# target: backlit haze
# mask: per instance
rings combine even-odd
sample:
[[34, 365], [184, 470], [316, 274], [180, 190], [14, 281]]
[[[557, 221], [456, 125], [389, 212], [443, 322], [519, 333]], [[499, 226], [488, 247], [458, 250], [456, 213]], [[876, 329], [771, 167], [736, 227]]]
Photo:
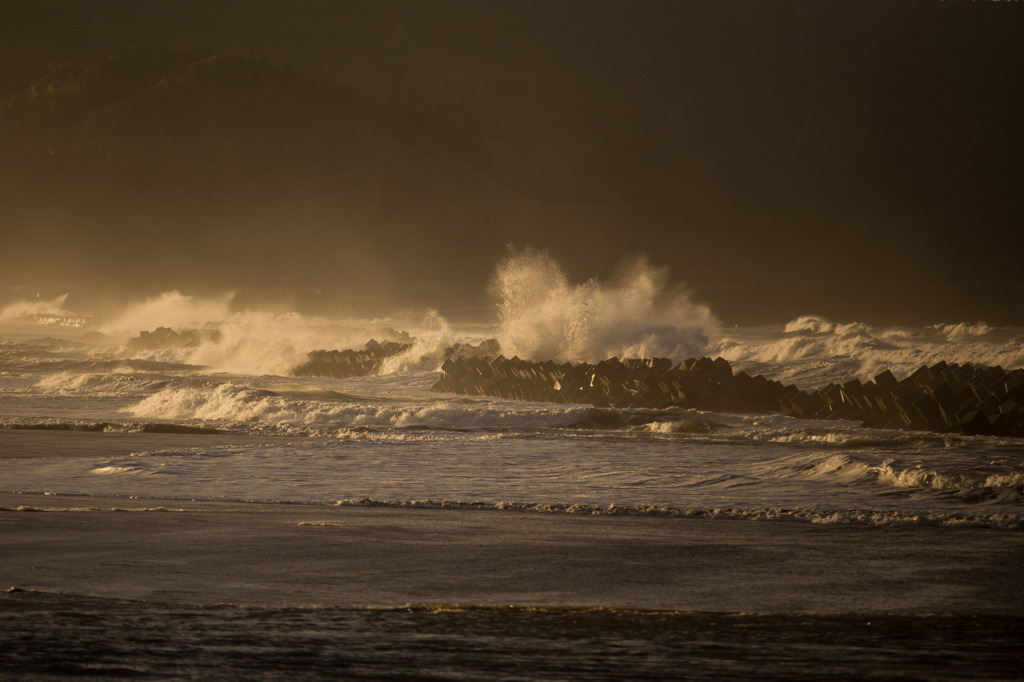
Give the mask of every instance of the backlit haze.
[[[106, 333], [223, 319], [240, 310], [310, 314], [379, 316], [412, 310], [425, 327], [481, 317], [502, 326], [506, 343], [541, 357], [583, 357], [609, 348], [603, 340], [639, 319], [648, 326], [623, 353], [678, 355], [703, 346], [721, 325], [784, 323], [805, 315], [880, 324], [988, 323], [1002, 326], [1024, 322], [1021, 218], [1024, 214], [1024, 134], [1018, 90], [1024, 79], [1024, 3], [900, 2], [487, 1], [465, 0], [140, 2], [6, 0], [0, 22], [0, 306], [5, 314], [106, 314]], [[172, 319], [184, 299], [193, 319]]]

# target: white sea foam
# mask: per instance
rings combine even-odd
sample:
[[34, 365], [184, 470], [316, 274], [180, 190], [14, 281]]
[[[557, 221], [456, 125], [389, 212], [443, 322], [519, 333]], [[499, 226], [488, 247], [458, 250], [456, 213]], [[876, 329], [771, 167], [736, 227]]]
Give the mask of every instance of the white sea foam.
[[144, 332], [163, 327], [188, 335], [188, 342], [168, 347], [146, 347], [145, 343], [134, 343], [121, 356], [193, 365], [209, 373], [217, 372], [241, 375], [289, 375], [294, 368], [306, 362], [312, 350], [362, 349], [369, 340], [396, 342], [409, 345], [408, 350], [384, 359], [382, 373], [392, 373], [413, 370], [435, 370], [444, 362], [446, 349], [457, 343], [476, 343], [494, 336], [495, 330], [485, 324], [463, 324], [456, 329], [441, 315], [433, 309], [408, 310], [391, 317], [373, 318], [330, 318], [254, 310], [231, 310], [231, 295], [205, 300], [170, 292], [131, 306], [104, 327], [105, 331], [126, 342]]
[[231, 292], [211, 297], [199, 297], [184, 295], [175, 290], [135, 302], [129, 303], [109, 321], [104, 324], [101, 331], [111, 335], [133, 335], [145, 330], [151, 330], [158, 327], [179, 328], [198, 328], [209, 322], [225, 320], [232, 316], [231, 302], [235, 295]]
[[996, 472], [955, 470], [951, 469], [941, 470], [920, 465], [908, 466], [900, 466], [891, 459], [871, 469], [880, 482], [900, 488], [921, 488], [939, 491], [966, 493], [983, 491], [992, 496], [1010, 497], [1024, 501], [1024, 473], [1014, 472]]
[[774, 329], [731, 329], [709, 351], [730, 361], [735, 368], [795, 383], [802, 388], [819, 388], [830, 382], [841, 382], [854, 378], [869, 380], [884, 370], [890, 370], [900, 379], [922, 366], [944, 361], [949, 363], [1000, 366], [1008, 370], [1024, 367], [1024, 328], [993, 328], [983, 323], [973, 324], [938, 325], [921, 328], [877, 328], [861, 323], [840, 324], [818, 316], [805, 316], [789, 322], [781, 332]]
[[786, 334], [802, 333], [843, 335], [865, 333], [870, 332], [870, 326], [859, 323], [837, 323], [820, 316], [809, 315], [800, 317], [787, 323], [784, 328]]
[[505, 353], [535, 360], [597, 361], [610, 357], [669, 357], [677, 360], [704, 354], [710, 337], [717, 335], [718, 322], [707, 307], [692, 302], [684, 290], [669, 283], [666, 270], [653, 267], [641, 258], [624, 266], [616, 280], [606, 284], [593, 279], [581, 284], [573, 284], [556, 261], [546, 253], [527, 250], [513, 253], [499, 264], [491, 285], [501, 320], [500, 340]]
[[975, 324], [962, 323], [943, 325], [936, 325], [932, 327], [951, 340], [975, 337], [981, 337], [987, 335], [993, 331], [992, 327], [983, 322]]
[[830, 485], [859, 486], [875, 489], [879, 487], [898, 489], [913, 493], [952, 495], [968, 503], [993, 502], [1016, 504], [1024, 501], [1024, 473], [986, 464], [981, 457], [986, 451], [965, 451], [959, 459], [940, 464], [933, 455], [922, 459], [913, 448], [905, 454], [895, 455], [877, 464], [877, 444], [865, 445], [854, 451], [835, 452], [812, 450], [785, 455], [754, 468], [756, 475], [763, 477], [776, 477], [818, 480]]
[[[792, 522], [806, 522], [820, 524], [877, 526], [942, 526], [994, 528], [1012, 530], [1024, 529], [1024, 516], [1017, 514], [996, 513], [992, 514], [934, 513], [921, 513], [881, 510], [791, 508], [734, 508], [670, 507], [655, 505], [594, 505], [574, 503], [539, 503], [516, 501], [487, 502], [438, 499], [404, 500], [385, 500], [368, 498], [338, 500], [335, 505], [345, 507], [379, 507], [466, 510], [489, 510], [511, 512], [627, 516], [650, 516], [695, 519]], [[301, 525], [331, 526], [335, 523], [305, 521]]]
[[178, 420], [197, 419], [212, 421], [261, 421], [268, 422], [295, 421], [302, 423], [307, 417], [299, 404], [290, 403], [278, 395], [234, 383], [224, 383], [212, 386], [179, 386], [160, 391], [127, 410], [133, 416], [141, 418]]
[[130, 474], [138, 471], [136, 467], [128, 466], [122, 466], [111, 465], [105, 466], [98, 467], [92, 470], [92, 473], [100, 475], [109, 475]]
[[[316, 504], [344, 498], [377, 500], [384, 504], [592, 514], [631, 514], [839, 524], [1022, 527], [1021, 440], [869, 429], [854, 422], [799, 420], [776, 414], [722, 414], [683, 410], [618, 410], [432, 394], [443, 352], [451, 343], [498, 338], [506, 355], [573, 360], [656, 355], [723, 355], [738, 369], [788, 379], [809, 388], [892, 369], [898, 377], [937, 360], [1020, 367], [1024, 361], [1024, 330], [975, 323], [913, 328], [880, 328], [807, 316], [779, 326], [719, 331], [706, 309], [693, 305], [657, 271], [641, 264], [614, 282], [572, 283], [549, 257], [529, 251], [509, 257], [494, 282], [502, 321], [498, 326], [453, 324], [433, 311], [415, 311], [380, 319], [327, 319], [291, 313], [237, 310], [229, 295], [199, 299], [172, 292], [129, 308], [102, 329], [119, 336], [102, 347], [78, 342], [64, 329], [60, 339], [27, 337], [4, 344], [0, 384], [5, 410], [1, 425], [31, 430], [8, 438], [15, 445], [31, 443], [31, 456], [5, 460], [3, 485], [8, 489], [176, 499], [255, 500]], [[383, 376], [342, 379], [287, 376], [311, 349], [361, 348], [370, 337], [412, 343], [410, 350], [385, 361]], [[234, 447], [218, 436], [165, 435], [140, 429], [143, 421], [182, 423], [270, 438], [251, 447]], [[161, 350], [123, 342], [162, 325], [204, 330], [191, 345]], [[142, 454], [109, 459], [105, 446], [128, 437]], [[101, 430], [118, 432], [63, 436], [56, 430]], [[96, 457], [81, 457], [83, 447], [95, 448]], [[66, 312], [63, 298], [50, 311]]]
[[563, 406], [484, 400], [448, 399], [393, 402], [368, 399], [344, 401], [292, 399], [271, 391], [255, 389], [245, 385], [228, 382], [207, 386], [176, 386], [162, 390], [126, 410], [136, 418], [166, 420], [198, 420], [229, 423], [246, 422], [267, 425], [346, 429], [360, 426], [410, 428], [415, 427], [469, 429], [524, 429], [564, 426], [583, 419], [590, 408], [582, 406]]
[[50, 326], [81, 327], [86, 324], [86, 319], [69, 311], [64, 307], [69, 294], [65, 293], [52, 299], [42, 299], [38, 297], [34, 299], [21, 300], [10, 303], [0, 310], [0, 322], [20, 321], [33, 322]]
[[694, 417], [685, 419], [660, 421], [644, 424], [641, 428], [653, 434], [665, 434], [669, 435], [682, 434], [714, 434], [719, 432], [724, 428], [723, 424], [707, 418], [703, 419]]
[[47, 375], [37, 381], [36, 387], [45, 393], [60, 395], [76, 395], [85, 394], [97, 396], [121, 396], [148, 392], [161, 387], [169, 381], [168, 376], [139, 373], [80, 373], [63, 371], [59, 373]]
[[[238, 309], [230, 292], [201, 298], [172, 291], [127, 305], [100, 327], [109, 341], [121, 343], [158, 327], [204, 330], [195, 343], [173, 348], [141, 348], [137, 344], [119, 357], [198, 365], [207, 371], [247, 375], [286, 375], [313, 350], [359, 349], [371, 338], [412, 343], [411, 349], [384, 361], [383, 372], [437, 369], [451, 344], [498, 338], [504, 353], [539, 360], [597, 361], [610, 357], [668, 357], [678, 360], [691, 356], [722, 356], [739, 369], [776, 378], [809, 389], [855, 377], [866, 380], [889, 368], [898, 378], [938, 361], [1024, 368], [1024, 329], [993, 327], [982, 322], [947, 324], [916, 328], [878, 328], [858, 322], [838, 322], [819, 316], [801, 316], [782, 327], [723, 330], [708, 307], [693, 303], [680, 287], [670, 283], [666, 272], [639, 260], [626, 265], [615, 280], [572, 283], [557, 262], [541, 251], [514, 252], [499, 264], [490, 286], [499, 320], [495, 327], [482, 322], [474, 326], [454, 325], [433, 310], [408, 311], [399, 316], [375, 319], [310, 317], [295, 313]], [[47, 301], [24, 301], [4, 308], [0, 320], [38, 313], [72, 315], [63, 296]], [[88, 353], [96, 358], [107, 349], [90, 346]]]

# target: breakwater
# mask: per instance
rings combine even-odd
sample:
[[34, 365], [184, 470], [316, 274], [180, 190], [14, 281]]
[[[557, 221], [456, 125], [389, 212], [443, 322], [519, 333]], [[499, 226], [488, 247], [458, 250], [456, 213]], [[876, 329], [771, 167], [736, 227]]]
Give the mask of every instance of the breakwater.
[[805, 391], [762, 376], [734, 371], [724, 358], [689, 359], [677, 364], [664, 358], [620, 360], [614, 357], [595, 364], [538, 362], [500, 356], [482, 356], [477, 352], [461, 353], [456, 349], [442, 366], [443, 375], [432, 389], [439, 392], [529, 401], [586, 404], [601, 407], [662, 409], [671, 407], [724, 412], [778, 412], [804, 419], [840, 419], [858, 421], [869, 427], [920, 430], [981, 435], [1024, 437], [1024, 370], [1006, 371], [1000, 368], [940, 363], [923, 367], [899, 381], [888, 369], [866, 383], [855, 379], [842, 384], [831, 384], [817, 391]]
[[412, 345], [389, 341], [380, 342], [370, 339], [361, 350], [350, 349], [342, 350], [315, 350], [309, 353], [306, 362], [292, 369], [290, 374], [298, 376], [348, 378], [358, 376], [371, 376], [380, 373], [384, 360], [408, 350]]
[[[724, 358], [691, 358], [679, 363], [663, 358], [620, 360], [614, 357], [597, 363], [539, 362], [501, 356], [499, 344], [492, 340], [476, 345], [460, 345], [448, 348], [440, 379], [431, 388], [438, 392], [524, 401], [583, 404], [599, 407], [656, 409], [679, 408], [721, 412], [758, 413], [778, 412], [801, 419], [837, 419], [861, 422], [865, 427], [1024, 438], [1024, 371], [942, 362], [920, 368], [899, 380], [889, 369], [864, 382], [855, 379], [808, 392], [763, 376], [736, 372]], [[378, 375], [386, 358], [408, 351], [412, 345], [371, 340], [360, 350], [317, 350], [309, 353], [307, 362], [291, 370], [292, 375], [342, 377]]]
[[141, 331], [138, 337], [130, 339], [126, 344], [126, 350], [133, 353], [148, 351], [158, 351], [170, 349], [193, 348], [208, 342], [217, 343], [221, 341], [222, 335], [220, 331], [214, 327], [199, 329], [191, 328], [176, 330], [165, 327], [158, 327], [151, 331]]

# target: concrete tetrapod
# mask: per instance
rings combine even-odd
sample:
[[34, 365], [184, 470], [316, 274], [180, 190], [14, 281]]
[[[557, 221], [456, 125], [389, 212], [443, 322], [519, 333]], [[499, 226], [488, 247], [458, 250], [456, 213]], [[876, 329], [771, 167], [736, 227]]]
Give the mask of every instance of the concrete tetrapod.
[[535, 362], [512, 357], [452, 353], [441, 367], [443, 374], [432, 389], [441, 392], [528, 401], [585, 404], [602, 407], [662, 409], [669, 407], [739, 413], [777, 412], [804, 419], [839, 419], [859, 421], [866, 427], [920, 430], [1024, 438], [1024, 370], [1006, 371], [999, 367], [979, 367], [941, 362], [921, 368], [900, 381], [888, 369], [865, 383], [855, 379], [808, 392], [759, 375], [735, 372], [724, 358], [692, 358], [676, 364], [664, 358], [619, 360], [613, 357], [595, 364]]

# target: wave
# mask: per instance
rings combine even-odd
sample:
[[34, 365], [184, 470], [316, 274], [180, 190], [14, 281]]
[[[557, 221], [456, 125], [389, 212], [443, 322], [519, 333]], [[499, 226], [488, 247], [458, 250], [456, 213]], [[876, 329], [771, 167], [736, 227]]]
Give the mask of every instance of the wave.
[[337, 430], [364, 427], [423, 428], [467, 430], [474, 429], [509, 430], [567, 426], [585, 421], [591, 408], [584, 406], [559, 406], [465, 399], [381, 400], [370, 397], [360, 398], [343, 393], [328, 400], [322, 394], [313, 399], [295, 398], [246, 385], [229, 382], [208, 386], [177, 386], [164, 389], [125, 410], [136, 418], [170, 420], [199, 420], [211, 422], [288, 426]]
[[[444, 349], [454, 344], [453, 339], [463, 335], [453, 333], [444, 317], [431, 310], [409, 312], [398, 318], [376, 318], [372, 319], [308, 317], [294, 312], [276, 313], [261, 311], [228, 311], [225, 301], [212, 306], [175, 293], [175, 296], [165, 296], [125, 317], [105, 329], [109, 333], [120, 333], [125, 340], [121, 356], [203, 366], [205, 371], [236, 374], [288, 376], [295, 367], [305, 363], [311, 351], [363, 348], [369, 338], [409, 345], [408, 351], [387, 359], [382, 371], [394, 372], [412, 369], [436, 369], [444, 359]], [[168, 325], [161, 313], [171, 303], [181, 307], [168, 318], [189, 321], [187, 325]]]
[[82, 420], [52, 419], [41, 421], [30, 418], [16, 418], [0, 418], [0, 428], [13, 430], [30, 431], [74, 431], [97, 432], [115, 430], [128, 430], [127, 424], [115, 425], [108, 422], [98, 422]]
[[704, 355], [724, 357], [734, 368], [813, 390], [854, 378], [866, 381], [889, 369], [898, 379], [938, 362], [1024, 369], [1024, 328], [1001, 328], [964, 324], [919, 328], [874, 328], [860, 323], [838, 324], [820, 320], [787, 326], [789, 332], [776, 328], [732, 328], [722, 335], [706, 310], [690, 305], [684, 295], [659, 304], [659, 293], [645, 305], [631, 298], [636, 292], [623, 293], [594, 281], [561, 291], [553, 289], [549, 297], [529, 294], [524, 302], [511, 305], [518, 289], [508, 284], [499, 308], [502, 317], [497, 327], [481, 325], [454, 326], [433, 310], [395, 318], [368, 320], [334, 320], [307, 318], [295, 314], [243, 313], [215, 323], [215, 333], [184, 347], [122, 351], [121, 358], [205, 368], [206, 372], [286, 376], [306, 361], [311, 350], [362, 349], [369, 338], [408, 344], [409, 350], [383, 360], [381, 373], [437, 370], [452, 346], [497, 339], [504, 355], [562, 362], [598, 361], [611, 357], [666, 357], [676, 361]]
[[621, 423], [632, 431], [655, 437], [687, 436], [692, 439], [702, 438], [707, 441], [789, 446], [805, 451], [825, 452], [838, 450], [913, 451], [930, 448], [944, 449], [977, 447], [982, 443], [986, 449], [994, 447], [1002, 440], [983, 436], [965, 436], [961, 434], [865, 428], [855, 421], [835, 420], [826, 421], [801, 419], [776, 413], [735, 414], [670, 409], [650, 412], [657, 414], [654, 418], [638, 423], [644, 416], [631, 417], [629, 410], [622, 410]]
[[69, 294], [65, 293], [52, 299], [47, 300], [39, 298], [27, 300], [16, 301], [7, 305], [0, 310], [0, 323], [20, 322], [55, 327], [81, 328], [87, 325], [88, 318], [73, 313], [65, 309], [65, 304]]
[[664, 409], [597, 407], [584, 404], [531, 402], [476, 396], [457, 396], [430, 392], [429, 387], [437, 378], [437, 372], [407, 372], [351, 379], [295, 379], [267, 377], [253, 381], [207, 375], [162, 383], [162, 376], [127, 377], [55, 376], [45, 381], [56, 392], [112, 391], [123, 381], [125, 395], [147, 395], [138, 402], [121, 410], [133, 419], [164, 421], [197, 420], [245, 430], [275, 428], [297, 435], [334, 435], [353, 428], [483, 430], [512, 432], [545, 429], [595, 431], [624, 438], [687, 440], [697, 442], [757, 443], [835, 449], [861, 449], [904, 451], [918, 448], [997, 447], [1000, 438], [957, 434], [864, 428], [859, 422], [838, 420], [805, 420], [774, 413], [733, 414], [672, 407]]
[[141, 423], [129, 421], [119, 421], [115, 420], [97, 421], [82, 419], [52, 418], [44, 421], [22, 417], [0, 418], [0, 428], [18, 431], [62, 431], [124, 433], [148, 433], [206, 435], [221, 434], [220, 430], [206, 427], [180, 423], [152, 422]]
[[[792, 508], [678, 507], [616, 504], [598, 505], [571, 503], [539, 503], [519, 501], [468, 501], [441, 499], [398, 500], [366, 498], [336, 500], [332, 506], [342, 507], [469, 511], [480, 511], [598, 516], [621, 516], [718, 521], [789, 522], [844, 526], [984, 528], [1015, 531], [1024, 530], [1024, 515], [1008, 513], [911, 512], [888, 510]], [[108, 511], [108, 507], [34, 507], [25, 505], [14, 508], [0, 506], [0, 512], [85, 512]], [[165, 506], [150, 507], [144, 506], [116, 507], [115, 511], [160, 512], [185, 512], [189, 510]], [[328, 527], [349, 525], [344, 521], [305, 520], [297, 523], [301, 526]], [[117, 471], [111, 467], [95, 469], [96, 474], [141, 473], [122, 467]], [[311, 507], [320, 506], [316, 504], [305, 504]]]
[[886, 488], [910, 494], [922, 494], [954, 498], [963, 503], [972, 504], [1024, 504], [1024, 473], [1004, 467], [970, 461], [980, 459], [967, 453], [957, 461], [940, 464], [911, 456], [885, 458], [881, 463], [876, 463], [877, 451], [870, 453], [863, 451], [858, 453], [817, 454], [809, 456], [800, 455], [785, 457], [765, 468], [774, 474], [791, 477], [813, 479], [850, 486], [865, 486]]
[[744, 418], [745, 427], [741, 432], [742, 437], [751, 441], [785, 445], [793, 445], [828, 450], [841, 449], [908, 450], [924, 448], [944, 448], [961, 447], [979, 442], [977, 437], [922, 431], [908, 431], [864, 428], [857, 422], [834, 420], [824, 424], [815, 420], [804, 420], [782, 416], [769, 415]]
[[899, 488], [925, 489], [943, 493], [950, 493], [970, 501], [983, 501], [996, 500], [1002, 502], [1024, 502], [1024, 473], [1012, 472], [939, 470], [919, 465], [909, 466], [900, 466], [892, 460], [887, 460], [881, 465], [870, 469], [880, 483]]
[[786, 323], [783, 330], [788, 334], [802, 333], [819, 334], [835, 334], [839, 335], [863, 333], [870, 330], [869, 326], [859, 323], [835, 323], [823, 317], [812, 315], [806, 315]]
[[[266, 381], [263, 387], [231, 381], [207, 380], [175, 383], [123, 410], [136, 419], [183, 420], [229, 424], [239, 428], [300, 427], [294, 434], [351, 435], [353, 429], [445, 429], [465, 432], [477, 430], [512, 432], [551, 429], [588, 432], [631, 439], [686, 439], [711, 442], [758, 442], [784, 444], [831, 445], [838, 447], [893, 446], [949, 442], [953, 435], [939, 434], [868, 431], [851, 422], [810, 422], [776, 414], [725, 414], [683, 409], [603, 408], [582, 404], [536, 403], [484, 397], [441, 397], [424, 389], [438, 376], [434, 371], [389, 375], [394, 380], [401, 380], [397, 396], [379, 392], [381, 384], [377, 377], [312, 387], [284, 381]], [[360, 396], [359, 386], [369, 389]]]
[[606, 284], [593, 279], [581, 284], [573, 284], [559, 264], [545, 252], [525, 250], [512, 253], [498, 265], [490, 287], [501, 322], [498, 337], [506, 353], [540, 361], [599, 361], [609, 357], [668, 357], [676, 359], [702, 355], [710, 338], [717, 334], [719, 323], [707, 307], [693, 302], [683, 289], [669, 284], [666, 270], [653, 267], [643, 258], [624, 264], [616, 280]]
[[199, 366], [176, 362], [131, 358], [105, 359], [86, 359], [60, 358], [41, 361], [37, 361], [22, 365], [20, 369], [36, 372], [59, 372], [68, 374], [77, 373], [101, 373], [172, 372], [176, 373], [201, 370]]
[[[435, 370], [443, 361], [447, 347], [497, 338], [505, 355], [545, 361], [595, 362], [609, 358], [666, 357], [674, 361], [703, 356], [726, 358], [734, 368], [811, 389], [855, 378], [867, 380], [888, 369], [898, 378], [938, 362], [1024, 368], [1024, 327], [993, 327], [983, 322], [961, 322], [919, 327], [877, 327], [859, 322], [841, 322], [814, 315], [800, 316], [783, 325], [753, 328], [723, 328], [709, 307], [694, 302], [680, 285], [669, 282], [668, 273], [640, 259], [625, 264], [615, 279], [573, 282], [550, 254], [529, 250], [513, 252], [497, 265], [489, 289], [494, 301], [493, 312], [472, 323], [454, 324], [435, 310], [406, 311], [385, 318], [329, 318], [240, 308], [231, 292], [202, 298], [173, 291], [126, 304], [121, 310], [88, 319], [97, 342], [78, 348], [78, 361], [156, 363], [212, 373], [286, 376], [313, 351], [362, 348], [369, 338], [409, 344], [409, 351], [385, 360], [382, 373]], [[49, 301], [25, 301], [3, 308], [0, 321], [22, 320], [31, 315], [75, 316], [63, 295]], [[68, 359], [40, 355], [29, 371], [90, 371]], [[4, 349], [3, 365], [26, 366], [29, 356]], [[163, 327], [175, 342], [161, 348], [152, 332]], [[30, 351], [64, 353], [67, 347], [45, 346]], [[113, 367], [95, 366], [91, 371], [118, 371]], [[149, 343], [141, 343], [143, 332], [150, 332]]]
[[[303, 363], [309, 351], [361, 348], [369, 338], [410, 344], [409, 350], [384, 361], [382, 372], [436, 369], [445, 359], [445, 349], [457, 344], [472, 344], [499, 336], [503, 352], [537, 359], [598, 360], [615, 355], [622, 357], [666, 356], [679, 359], [703, 353], [710, 339], [717, 335], [718, 321], [706, 306], [693, 303], [681, 287], [669, 283], [666, 270], [652, 267], [641, 258], [624, 265], [617, 279], [605, 284], [594, 279], [581, 284], [570, 283], [560, 265], [544, 252], [526, 251], [513, 253], [498, 265], [490, 287], [499, 321], [497, 327], [491, 322], [455, 326], [434, 310], [407, 311], [397, 318], [335, 320], [305, 317], [296, 313], [274, 313], [232, 310], [230, 294], [202, 300], [172, 291], [130, 306], [102, 329], [109, 335], [135, 334], [164, 327], [164, 333], [137, 339], [128, 349], [133, 356], [203, 365], [216, 372], [287, 375], [292, 368]], [[150, 343], [157, 336], [175, 341], [162, 348]]]
[[853, 378], [868, 380], [888, 369], [898, 378], [905, 377], [920, 367], [940, 362], [1002, 367], [1008, 370], [1024, 367], [1024, 327], [993, 327], [983, 323], [958, 323], [916, 328], [896, 327], [877, 328], [861, 323], [839, 323], [817, 316], [803, 316], [788, 323], [782, 328], [731, 329], [710, 349], [711, 354], [721, 355], [735, 367], [753, 374], [761, 374], [806, 388], [820, 388], [831, 382], [840, 382]]
[[54, 395], [78, 395], [85, 394], [100, 397], [113, 397], [152, 392], [166, 387], [173, 378], [162, 374], [130, 373], [104, 373], [100, 374], [90, 373], [82, 374], [73, 372], [63, 371], [58, 374], [47, 375], [36, 383], [36, 388], [44, 393]]
[[[910, 527], [929, 526], [991, 528], [1010, 530], [1024, 530], [1024, 515], [1003, 513], [983, 514], [971, 514], [940, 512], [926, 512], [922, 513], [852, 509], [770, 508], [728, 508], [674, 507], [639, 505], [595, 505], [572, 503], [537, 503], [513, 501], [489, 502], [427, 499], [419, 500], [384, 500], [368, 498], [338, 500], [335, 506], [467, 510], [488, 510], [508, 512], [547, 513], [579, 515], [639, 516], [717, 520], [796, 522], [838, 525], [851, 525], [885, 527]], [[331, 525], [333, 522], [304, 522], [305, 525]]]

